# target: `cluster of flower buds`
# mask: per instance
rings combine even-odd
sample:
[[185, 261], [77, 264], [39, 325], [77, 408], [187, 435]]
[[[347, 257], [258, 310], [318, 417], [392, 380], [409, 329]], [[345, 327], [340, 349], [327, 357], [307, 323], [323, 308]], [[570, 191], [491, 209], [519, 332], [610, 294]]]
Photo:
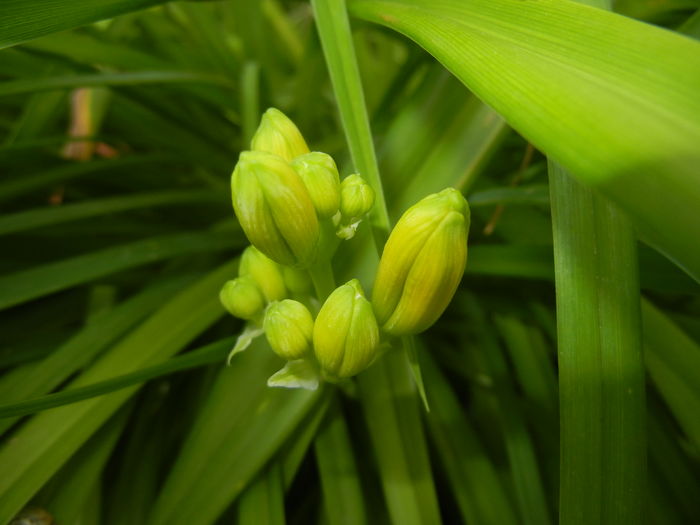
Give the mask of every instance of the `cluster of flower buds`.
[[252, 244], [242, 254], [238, 277], [224, 285], [220, 295], [222, 304], [233, 315], [248, 321], [246, 346], [252, 333], [256, 335], [264, 333], [273, 351], [289, 363], [269, 380], [270, 385], [316, 387], [319, 378], [336, 382], [354, 376], [366, 368], [378, 357], [381, 338], [416, 334], [428, 328], [439, 318], [455, 293], [466, 264], [469, 207], [460, 192], [451, 188], [426, 197], [405, 212], [391, 233], [382, 255], [369, 302], [357, 278], [338, 287], [320, 304], [312, 299], [310, 274], [324, 261], [328, 263], [340, 239], [350, 239], [361, 221], [374, 205], [374, 191], [358, 174], [350, 175], [341, 182], [334, 160], [325, 153], [311, 152], [298, 128], [280, 110], [268, 109], [251, 143], [252, 149], [241, 154], [231, 178], [233, 206], [242, 228]]

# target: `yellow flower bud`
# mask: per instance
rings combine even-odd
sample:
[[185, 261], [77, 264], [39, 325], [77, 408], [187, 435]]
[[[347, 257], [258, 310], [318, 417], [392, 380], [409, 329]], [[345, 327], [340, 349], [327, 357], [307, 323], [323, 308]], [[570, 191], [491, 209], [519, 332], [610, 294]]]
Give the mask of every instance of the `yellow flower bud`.
[[243, 276], [226, 282], [220, 292], [220, 301], [226, 310], [235, 317], [248, 320], [252, 319], [262, 312], [265, 302], [263, 295], [254, 280], [249, 276]]
[[393, 335], [403, 335], [419, 333], [432, 325], [445, 310], [456, 290], [465, 268], [467, 253], [467, 238], [470, 216], [468, 205], [461, 193], [454, 189], [449, 188], [439, 193], [430, 195], [420, 201], [405, 212], [392, 231], [383, 251], [373, 289], [372, 302], [378, 321], [383, 330]]
[[309, 293], [312, 289], [312, 282], [310, 277], [308, 271], [283, 265], [282, 270], [285, 285], [289, 291], [295, 294], [304, 294]]
[[239, 271], [240, 276], [248, 275], [253, 278], [258, 287], [262, 292], [267, 302], [278, 301], [283, 299], [287, 296], [287, 292], [284, 281], [282, 270], [283, 267], [265, 255], [253, 246], [249, 246], [244, 250], [240, 260]]
[[332, 378], [346, 378], [357, 374], [369, 366], [377, 354], [379, 342], [379, 331], [372, 307], [365, 297], [358, 279], [354, 279], [332, 292], [321, 308], [314, 325], [313, 338], [315, 355], [323, 371]]
[[340, 183], [338, 171], [335, 163], [331, 156], [321, 152], [312, 152], [295, 158], [291, 163], [306, 185], [319, 217], [328, 218], [336, 214], [340, 205]]
[[282, 112], [274, 108], [269, 108], [263, 115], [259, 126], [251, 141], [251, 150], [271, 153], [277, 155], [288, 161], [290, 161], [300, 155], [308, 153], [309, 149], [301, 133], [295, 124]]
[[357, 220], [370, 211], [374, 203], [375, 195], [372, 189], [360, 175], [354, 174], [345, 178], [341, 184], [341, 201], [340, 208], [344, 223], [349, 223]]
[[289, 163], [276, 155], [260, 152], [242, 152], [231, 178], [233, 207], [240, 224], [251, 243], [267, 256], [280, 264], [302, 266], [306, 267], [312, 263], [315, 257], [320, 233], [318, 219], [310, 195], [302, 180]]
[[301, 359], [310, 350], [313, 331], [314, 322], [310, 312], [302, 303], [288, 299], [270, 304], [266, 312], [263, 326], [267, 339], [274, 352], [281, 357], [288, 360]]

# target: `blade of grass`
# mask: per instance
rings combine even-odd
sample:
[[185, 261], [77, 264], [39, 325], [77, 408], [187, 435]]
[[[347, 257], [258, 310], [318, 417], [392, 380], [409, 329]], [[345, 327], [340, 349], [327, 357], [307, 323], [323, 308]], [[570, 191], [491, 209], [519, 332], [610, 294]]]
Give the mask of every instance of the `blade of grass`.
[[668, 405], [683, 431], [700, 452], [700, 399], [700, 383], [697, 372], [700, 361], [700, 346], [651, 303], [645, 300], [642, 304], [642, 311], [644, 328], [645, 358], [651, 380]]
[[114, 169], [129, 168], [136, 166], [176, 161], [172, 157], [160, 154], [134, 155], [115, 159], [101, 160], [83, 163], [71, 163], [40, 173], [15, 178], [0, 185], [0, 200], [7, 200], [33, 191], [80, 177]]
[[504, 354], [481, 307], [471, 293], [464, 295], [461, 299], [464, 309], [477, 327], [478, 341], [473, 349], [492, 383], [500, 426], [509, 461], [519, 515], [523, 523], [534, 525], [552, 523], [551, 514], [551, 502], [548, 502], [534, 448], [533, 440], [527, 427], [525, 418], [520, 407], [521, 403], [516, 394]]
[[234, 246], [230, 233], [224, 232], [208, 232], [170, 235], [143, 240], [40, 266], [0, 277], [0, 310], [104, 276], [129, 268], [185, 254], [231, 250]]
[[61, 89], [96, 86], [129, 86], [149, 84], [195, 83], [230, 88], [236, 85], [227, 78], [205, 73], [189, 71], [140, 71], [138, 72], [90, 74], [42, 77], [9, 81], [0, 85], [0, 96], [12, 95]]
[[565, 525], [584, 523], [635, 524], [642, 522], [646, 469], [645, 408], [644, 371], [642, 359], [639, 287], [635, 236], [626, 217], [610, 203], [581, 185], [555, 164], [550, 163], [550, 180], [554, 242], [558, 334], [561, 452], [560, 521]]
[[221, 371], [188, 436], [174, 464], [152, 509], [148, 523], [154, 525], [166, 524], [170, 525], [197, 523], [203, 525], [213, 523], [228, 506], [249, 484], [272, 456], [276, 454], [307, 414], [317, 406], [324, 393], [322, 389], [315, 392], [269, 388], [265, 380], [280, 366], [280, 359], [272, 353], [264, 340], [256, 339], [248, 350], [233, 359], [230, 367]]
[[241, 495], [238, 502], [237, 515], [237, 524], [242, 525], [285, 525], [284, 490], [281, 468], [278, 462], [274, 461], [262, 471], [255, 481], [251, 483]]
[[44, 226], [51, 225], [108, 214], [143, 208], [184, 204], [193, 204], [221, 202], [214, 192], [206, 191], [179, 190], [166, 192], [153, 192], [100, 199], [91, 199], [87, 201], [53, 207], [42, 207], [0, 217], [0, 235], [6, 235]]
[[5, 0], [0, 15], [0, 25], [2, 29], [0, 41], [0, 49], [8, 47], [52, 33], [76, 27], [159, 4], [165, 0], [85, 0], [75, 4], [67, 5], [49, 0]]
[[360, 525], [367, 523], [367, 519], [363, 494], [348, 428], [341, 408], [337, 401], [331, 408], [314, 441], [314, 447], [321, 483], [326, 514], [330, 525]]
[[440, 524], [441, 520], [420, 414], [421, 408], [409, 366], [401, 352], [389, 352], [358, 377], [358, 381], [363, 409], [381, 478], [383, 488], [392, 523], [404, 525], [421, 524]]
[[428, 425], [429, 432], [449, 480], [451, 489], [459, 507], [464, 522], [476, 525], [498, 524], [503, 525], [514, 525], [519, 522], [513, 510], [514, 505], [502, 484], [495, 466], [488, 456], [478, 434], [460, 405], [459, 400], [451, 389], [446, 378], [440, 371], [429, 354], [423, 353], [422, 366], [428, 386], [431, 411], [425, 415]]
[[48, 491], [43, 491], [37, 500], [42, 503], [42, 507], [50, 509], [53, 516], [58, 523], [77, 523], [90, 499], [95, 496], [94, 487], [99, 486], [102, 473], [106, 463], [126, 425], [132, 406], [126, 406], [109, 419], [81, 449], [80, 453], [75, 455], [56, 475], [48, 485]]
[[6, 418], [22, 416], [100, 396], [134, 385], [140, 384], [155, 378], [225, 360], [235, 340], [234, 338], [228, 338], [170, 359], [164, 363], [140, 369], [135, 372], [123, 375], [78, 388], [69, 389], [37, 398], [29, 399], [16, 403], [0, 405], [0, 418]]
[[[139, 387], [131, 387], [125, 390], [71, 405], [53, 409], [33, 417], [0, 448], [0, 471], [6, 474], [0, 480], [0, 522], [7, 522], [104, 422], [137, 391]], [[120, 373], [126, 373], [163, 361], [180, 350], [224, 314], [217, 295], [221, 284], [236, 272], [237, 262], [225, 264], [181, 292], [107, 353], [69, 386], [78, 387], [93, 383]]]
[[344, 0], [311, 0], [317, 28], [337, 102], [344, 130], [355, 168], [374, 190], [375, 196], [375, 203], [370, 213], [370, 219], [375, 235], [375, 241], [380, 250], [388, 234], [390, 223], [370, 129], [365, 100], [355, 54], [350, 26]]
[[[191, 278], [178, 278], [152, 285], [133, 297], [93, 321], [56, 349], [39, 363], [12, 370], [0, 379], [0, 398], [4, 403], [8, 403], [48, 393], [67, 379], [74, 373], [84, 367], [110, 344], [163, 303], [170, 295], [191, 282]], [[0, 432], [3, 432], [15, 422], [15, 418], [0, 421]]]

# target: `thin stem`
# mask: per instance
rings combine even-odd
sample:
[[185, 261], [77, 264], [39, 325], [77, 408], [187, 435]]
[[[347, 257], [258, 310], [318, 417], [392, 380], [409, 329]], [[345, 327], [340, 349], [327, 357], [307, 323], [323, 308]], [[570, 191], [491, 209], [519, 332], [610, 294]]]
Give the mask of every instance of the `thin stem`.
[[375, 153], [353, 41], [345, 3], [345, 0], [312, 0], [315, 19], [324, 54], [338, 104], [341, 119], [355, 168], [367, 181], [375, 192], [375, 203], [370, 216], [375, 243], [380, 251], [388, 234], [390, 223]]

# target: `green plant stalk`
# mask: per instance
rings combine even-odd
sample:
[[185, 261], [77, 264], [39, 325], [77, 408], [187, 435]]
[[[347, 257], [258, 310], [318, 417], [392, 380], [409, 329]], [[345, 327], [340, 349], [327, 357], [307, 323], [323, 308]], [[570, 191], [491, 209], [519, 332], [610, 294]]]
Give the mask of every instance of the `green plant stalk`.
[[555, 163], [549, 162], [554, 243], [557, 308], [560, 403], [560, 521], [562, 525], [585, 524], [636, 524], [642, 522], [646, 468], [646, 444], [644, 374], [641, 346], [640, 302], [635, 237], [627, 218], [610, 203], [577, 182]]
[[[416, 391], [405, 355], [395, 352], [390, 352], [358, 377], [361, 398], [373, 445], [378, 452], [377, 457], [384, 493], [392, 521], [403, 525], [440, 524], [440, 513], [435, 492]], [[390, 227], [390, 223], [378, 168], [344, 0], [312, 0], [317, 27], [337, 101], [343, 126], [355, 167], [375, 190], [375, 204], [370, 216], [373, 240], [377, 253], [381, 252]], [[373, 275], [379, 259], [373, 259], [367, 266], [367, 274]]]
[[388, 234], [390, 222], [375, 154], [367, 111], [346, 8], [345, 0], [312, 0], [315, 20], [338, 106], [343, 127], [355, 168], [370, 185], [375, 193], [375, 203], [370, 216], [375, 241], [380, 251]]
[[242, 136], [244, 145], [244, 149], [249, 146], [260, 120], [260, 106], [259, 95], [260, 73], [260, 67], [258, 63], [253, 61], [248, 61], [243, 67], [241, 79]]
[[335, 288], [335, 283], [333, 271], [330, 261], [324, 260], [319, 262], [310, 269], [309, 273], [318, 299], [322, 304]]

